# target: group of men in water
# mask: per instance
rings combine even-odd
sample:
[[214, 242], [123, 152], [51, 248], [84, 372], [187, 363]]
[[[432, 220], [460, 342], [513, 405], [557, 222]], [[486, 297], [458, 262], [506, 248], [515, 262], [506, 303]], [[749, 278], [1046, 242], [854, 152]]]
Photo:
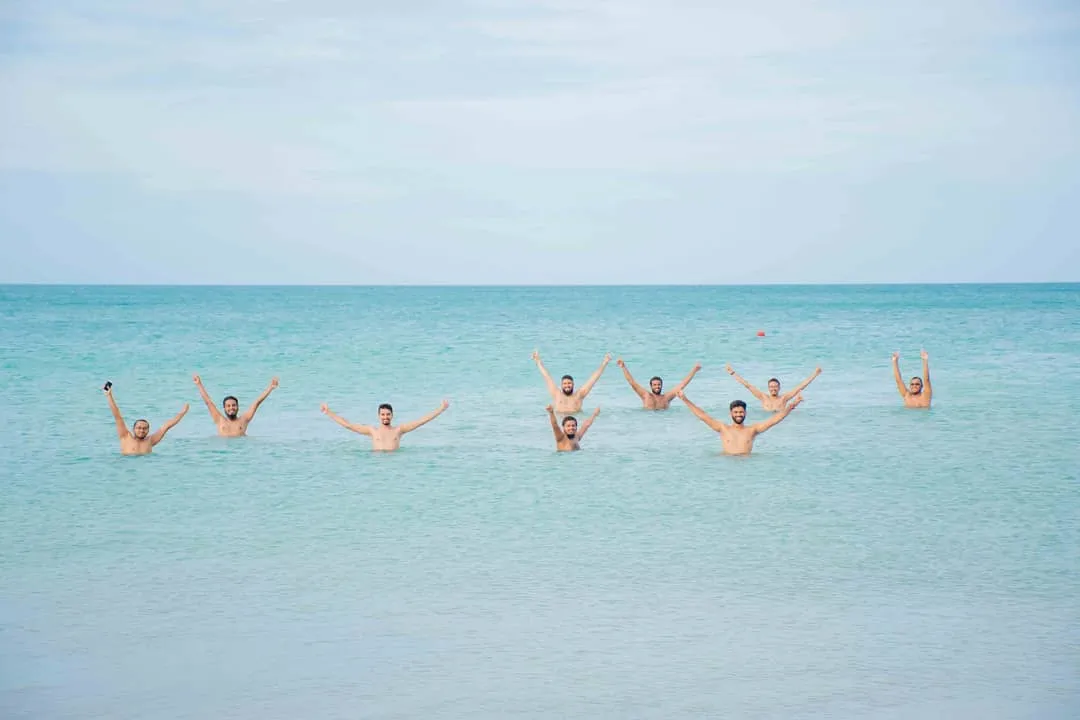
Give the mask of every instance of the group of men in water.
[[[790, 392], [780, 396], [780, 381], [774, 377], [768, 381], [769, 394], [764, 393], [736, 374], [729, 364], [725, 369], [760, 400], [765, 409], [777, 413], [767, 420], [749, 426], [745, 425], [746, 405], [742, 400], [734, 400], [729, 407], [732, 423], [726, 424], [710, 416], [686, 397], [684, 391], [702, 367], [699, 362], [675, 388], [665, 392], [662, 377], [656, 376], [650, 377], [648, 390], [637, 382], [623, 360], [616, 361], [631, 388], [641, 400], [645, 410], [666, 410], [674, 398], [678, 398], [690, 409], [692, 413], [720, 435], [724, 454], [745, 455], [751, 452], [755, 437], [783, 420], [802, 400], [800, 392], [821, 373], [820, 367], [806, 380]], [[546, 407], [555, 439], [557, 451], [575, 451], [580, 449], [580, 442], [600, 411], [599, 406], [580, 427], [577, 418], [569, 413], [579, 412], [584, 400], [606, 368], [611, 359], [611, 354], [606, 355], [599, 368], [580, 389], [575, 389], [573, 376], [564, 375], [557, 387], [537, 353], [532, 355], [553, 399], [553, 404]], [[564, 413], [561, 423], [557, 421], [556, 413]]]
[[[821, 374], [820, 367], [793, 389], [782, 394], [778, 378], [770, 378], [765, 393], [741, 377], [728, 364], [725, 369], [761, 403], [763, 409], [775, 414], [761, 422], [746, 426], [747, 404], [738, 398], [729, 404], [730, 424], [712, 417], [687, 398], [684, 391], [702, 367], [699, 362], [675, 388], [665, 392], [660, 376], [650, 377], [648, 390], [637, 382], [623, 360], [616, 361], [630, 386], [647, 410], [666, 410], [674, 398], [679, 398], [695, 416], [720, 435], [724, 454], [750, 455], [756, 437], [784, 420], [802, 401], [801, 392]], [[599, 406], [580, 424], [573, 414], [581, 411], [584, 402], [611, 360], [610, 353], [606, 355], [600, 366], [581, 387], [577, 389], [572, 375], [563, 375], [557, 385], [544, 366], [537, 351], [531, 355], [547, 385], [552, 401], [546, 408], [558, 452], [577, 451], [583, 438], [600, 412]], [[321, 411], [345, 429], [370, 437], [373, 451], [391, 451], [399, 449], [402, 436], [432, 421], [450, 406], [445, 399], [438, 409], [415, 421], [393, 426], [393, 407], [388, 403], [379, 404], [377, 425], [352, 423], [336, 414], [323, 402]], [[114, 398], [111, 383], [106, 383], [104, 390], [116, 424], [122, 455], [147, 455], [188, 412], [188, 405], [151, 435], [148, 420], [139, 419], [128, 429]], [[276, 376], [243, 415], [239, 414], [239, 400], [231, 395], [224, 398], [220, 412], [203, 385], [199, 375], [194, 375], [194, 381], [221, 437], [243, 437], [260, 406], [279, 385]], [[899, 367], [899, 352], [892, 355], [894, 378], [905, 408], [929, 408], [933, 397], [926, 350], [921, 353], [922, 376], [914, 376], [905, 386]]]
[[[324, 402], [321, 407], [322, 412], [339, 424], [352, 431], [370, 437], [373, 450], [392, 451], [399, 448], [401, 436], [418, 428], [434, 419], [450, 406], [445, 399], [439, 408], [419, 420], [393, 426], [393, 407], [388, 403], [381, 404], [378, 409], [379, 424], [375, 425], [364, 425], [350, 422], [332, 412]], [[205, 388], [199, 375], [194, 375], [194, 381], [217, 429], [218, 435], [224, 437], [237, 437], [244, 436], [259, 407], [279, 385], [278, 377], [273, 378], [268, 386], [245, 413], [239, 414], [239, 400], [230, 394], [222, 401], [222, 411], [218, 410]], [[144, 419], [137, 420], [129, 431], [113, 396], [111, 383], [106, 383], [104, 390], [116, 424], [122, 455], [147, 455], [183, 417], [190, 408], [186, 403], [180, 413], [162, 425], [157, 432], [151, 435], [149, 422]]]

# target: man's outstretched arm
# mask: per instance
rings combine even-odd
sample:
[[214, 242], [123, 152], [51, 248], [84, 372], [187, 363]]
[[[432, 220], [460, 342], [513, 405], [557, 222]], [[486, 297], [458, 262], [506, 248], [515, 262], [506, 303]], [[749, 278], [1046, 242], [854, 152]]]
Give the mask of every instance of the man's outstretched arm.
[[698, 362], [686, 377], [670, 392], [665, 394], [669, 396], [676, 396], [686, 388], [696, 375], [702, 368], [701, 364]]
[[588, 395], [606, 368], [611, 359], [611, 354], [607, 353], [600, 366], [586, 382], [579, 391], [579, 397], [583, 398]]
[[753, 396], [759, 400], [765, 400], [765, 394], [736, 373], [731, 365], [726, 365], [727, 372], [731, 375], [750, 392]]
[[243, 417], [246, 422], [250, 422], [254, 417], [258, 409], [261, 405], [279, 385], [278, 377], [274, 377], [267, 388], [263, 392], [253, 403], [251, 407], [247, 411]]
[[551, 426], [556, 442], [560, 442], [564, 439], [564, 434], [558, 422], [552, 405], [548, 405], [545, 409], [548, 415]]
[[760, 423], [753, 425], [752, 428], [756, 434], [763, 433], [785, 419], [802, 401], [802, 396], [797, 396], [793, 401], [780, 411], [768, 419]]
[[932, 395], [932, 388], [928, 360], [928, 354], [924, 349], [921, 352], [923, 379], [923, 391], [929, 399]]
[[400, 426], [401, 433], [408, 433], [430, 422], [440, 415], [449, 407], [449, 402], [443, 399], [441, 406], [434, 411], [415, 421], [405, 423]]
[[163, 424], [151, 437], [152, 446], [155, 446], [163, 440], [168, 431], [177, 425], [189, 410], [189, 406], [186, 402], [181, 411], [174, 417]]
[[558, 393], [558, 389], [550, 375], [544, 366], [538, 352], [534, 350], [531, 358], [535, 361], [538, 368], [548, 387], [549, 393], [554, 397], [556, 397]]
[[118, 435], [122, 439], [127, 438], [130, 434], [112, 393], [111, 386], [104, 391], [106, 395], [111, 412], [114, 418]]
[[353, 424], [331, 411], [326, 403], [321, 404], [321, 411], [341, 426], [351, 431], [368, 436], [372, 435], [372, 427], [364, 425]]
[[793, 397], [798, 395], [816, 379], [821, 373], [821, 369], [819, 366], [811, 375], [790, 391], [783, 394], [782, 399], [785, 403]]
[[636, 382], [626, 365], [624, 361], [621, 358], [616, 361], [618, 366], [620, 367], [626, 379], [635, 393], [640, 397], [646, 396], [647, 392], [642, 386]]
[[193, 378], [201, 397], [209, 411], [215, 423], [219, 423], [224, 419], [206, 390], [199, 375], [195, 374]]
[[721, 422], [710, 416], [688, 399], [681, 390], [676, 396], [683, 401], [693, 414], [714, 430], [720, 432], [724, 426]]
[[597, 407], [592, 414], [582, 425], [577, 434], [577, 439], [580, 441], [592, 426], [596, 418], [600, 412], [600, 408]]
[[899, 363], [899, 352], [894, 352], [892, 358], [892, 362], [894, 378], [896, 385], [901, 397], [906, 398], [908, 394], [908, 390], [904, 383], [900, 372]]

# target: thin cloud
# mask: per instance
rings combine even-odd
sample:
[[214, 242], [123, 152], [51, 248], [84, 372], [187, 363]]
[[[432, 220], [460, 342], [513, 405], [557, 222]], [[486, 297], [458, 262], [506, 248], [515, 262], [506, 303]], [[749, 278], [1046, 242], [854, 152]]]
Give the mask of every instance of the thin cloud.
[[[573, 268], [574, 278], [588, 278], [614, 243], [646, 252], [666, 233], [684, 255], [757, 267], [742, 247], [720, 248], [699, 228], [726, 219], [731, 235], [769, 237], [782, 256], [799, 257], [791, 231], [820, 243], [819, 260], [791, 269], [834, 279], [839, 258], [859, 258], [861, 237], [871, 231], [881, 244], [854, 273], [904, 254], [903, 228], [887, 240], [870, 220], [900, 191], [911, 214], [935, 213], [924, 187], [931, 181], [950, 192], [967, 184], [1000, 197], [1027, 197], [1017, 216], [1052, 215], [1046, 234], [1066, 220], [1060, 188], [1078, 179], [1080, 108], [1074, 50], [1080, 12], [1068, 6], [1001, 0], [953, 0], [916, 7], [840, 0], [700, 3], [473, 0], [376, 6], [335, 0], [294, 3], [237, 0], [148, 3], [123, 0], [85, 5], [73, 2], [7, 4], [0, 70], [0, 175], [43, 174], [82, 189], [101, 176], [117, 179], [116, 192], [176, 199], [206, 210], [205, 224], [219, 224], [235, 205], [206, 198], [235, 195], [275, 220], [262, 227], [283, 268], [313, 215], [325, 218], [316, 245], [338, 261], [337, 279], [350, 258], [364, 259], [352, 230], [362, 224], [366, 238], [396, 239], [380, 249], [380, 267], [428, 266], [398, 272], [409, 280], [428, 281], [450, 266], [474, 279], [490, 265], [506, 280], [552, 280], [530, 263], [550, 252], [573, 250], [598, 261]], [[611, 272], [657, 280], [655, 269], [622, 257]], [[804, 199], [815, 191], [847, 220], [835, 220]], [[25, 228], [24, 207], [11, 207], [0, 221]], [[802, 207], [804, 228], [774, 208]]]

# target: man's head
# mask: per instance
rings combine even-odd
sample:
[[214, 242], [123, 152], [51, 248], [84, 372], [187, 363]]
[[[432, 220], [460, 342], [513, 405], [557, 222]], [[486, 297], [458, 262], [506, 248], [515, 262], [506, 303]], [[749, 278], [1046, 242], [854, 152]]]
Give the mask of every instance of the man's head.
[[578, 428], [578, 422], [576, 418], [572, 416], [565, 416], [562, 421], [562, 429], [567, 438], [574, 439], [576, 436]]
[[651, 392], [655, 395], [661, 395], [663, 391], [663, 381], [659, 376], [655, 376], [650, 379], [650, 388]]
[[223, 402], [223, 407], [226, 417], [231, 420], [237, 419], [238, 415], [239, 406], [237, 397], [231, 396], [227, 396]]
[[912, 377], [909, 383], [909, 392], [913, 395], [917, 395], [921, 394], [923, 387], [923, 382], [921, 378], [917, 376]]
[[378, 406], [378, 412], [380, 423], [384, 426], [388, 426], [391, 424], [393, 417], [393, 409], [390, 403], [384, 403]]
[[561, 388], [564, 395], [569, 396], [573, 395], [574, 391], [574, 381], [571, 375], [564, 375], [561, 379]]
[[780, 381], [776, 378], [770, 378], [768, 381], [768, 387], [769, 395], [773, 397], [778, 397], [780, 390]]
[[741, 425], [744, 423], [746, 415], [746, 403], [741, 400], [735, 400], [730, 403], [730, 412], [733, 422], [737, 425]]
[[133, 436], [139, 440], [143, 440], [148, 437], [150, 430], [150, 425], [148, 421], [144, 419], [137, 419], [133, 426]]

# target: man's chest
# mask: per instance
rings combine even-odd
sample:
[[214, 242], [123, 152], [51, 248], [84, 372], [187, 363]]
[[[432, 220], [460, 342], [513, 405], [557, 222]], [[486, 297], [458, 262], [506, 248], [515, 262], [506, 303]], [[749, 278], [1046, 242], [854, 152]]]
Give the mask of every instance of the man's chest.
[[134, 438], [130, 438], [121, 442], [121, 451], [127, 454], [145, 454], [152, 451], [152, 443], [149, 439], [140, 441]]
[[739, 446], [747, 444], [752, 441], [754, 433], [749, 429], [737, 426], [728, 426], [720, 433], [725, 444], [730, 444], [734, 446]]

